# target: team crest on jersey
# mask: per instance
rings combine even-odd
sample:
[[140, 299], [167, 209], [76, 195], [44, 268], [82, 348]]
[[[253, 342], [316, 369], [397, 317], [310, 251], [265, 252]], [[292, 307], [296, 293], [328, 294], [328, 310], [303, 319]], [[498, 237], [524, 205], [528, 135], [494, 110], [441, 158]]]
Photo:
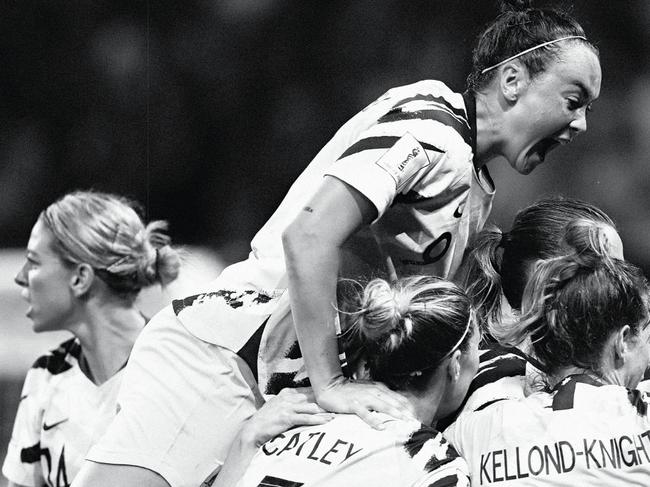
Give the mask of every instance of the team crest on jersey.
[[409, 183], [413, 181], [418, 172], [429, 165], [429, 161], [424, 149], [420, 143], [411, 134], [407, 133], [397, 141], [376, 163], [380, 167], [386, 171], [395, 181], [398, 193], [410, 189]]

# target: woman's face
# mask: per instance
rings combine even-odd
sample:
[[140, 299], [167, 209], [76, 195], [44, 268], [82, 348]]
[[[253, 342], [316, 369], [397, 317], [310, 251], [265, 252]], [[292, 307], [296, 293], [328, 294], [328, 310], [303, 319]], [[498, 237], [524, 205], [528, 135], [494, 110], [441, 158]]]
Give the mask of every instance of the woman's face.
[[538, 165], [544, 161], [549, 151], [560, 145], [568, 144], [579, 134], [587, 130], [586, 113], [591, 103], [599, 96], [601, 83], [601, 70], [599, 61], [595, 53], [584, 44], [571, 42], [561, 49], [558, 60], [550, 63], [545, 71], [524, 82], [518, 94], [517, 101], [507, 110], [504, 124], [505, 138], [502, 152], [513, 168], [522, 174], [528, 174]]
[[39, 332], [65, 329], [66, 318], [70, 315], [74, 302], [74, 298], [69, 285], [74, 277], [74, 270], [66, 266], [62, 260], [55, 252], [52, 245], [54, 237], [39, 219], [34, 226], [31, 233], [27, 248], [26, 262], [15, 278], [15, 282], [22, 288], [21, 296], [28, 302], [29, 306], [26, 314], [32, 321], [34, 331]]

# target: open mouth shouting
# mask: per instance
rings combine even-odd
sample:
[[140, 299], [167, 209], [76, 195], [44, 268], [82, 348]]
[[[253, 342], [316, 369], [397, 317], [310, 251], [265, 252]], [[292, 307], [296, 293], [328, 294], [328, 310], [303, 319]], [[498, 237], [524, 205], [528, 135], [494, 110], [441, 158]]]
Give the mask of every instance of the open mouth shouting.
[[539, 163], [544, 162], [546, 157], [549, 152], [563, 143], [557, 138], [548, 137], [543, 139], [538, 142], [530, 149], [529, 153], [529, 157], [532, 155], [536, 155], [539, 160]]

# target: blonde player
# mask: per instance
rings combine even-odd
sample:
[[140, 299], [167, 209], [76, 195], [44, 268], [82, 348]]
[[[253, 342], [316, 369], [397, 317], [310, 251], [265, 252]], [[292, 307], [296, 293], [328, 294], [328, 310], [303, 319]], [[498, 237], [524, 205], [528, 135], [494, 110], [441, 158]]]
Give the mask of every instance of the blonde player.
[[298, 178], [275, 213], [253, 240], [250, 258], [226, 269], [208, 293], [181, 301], [155, 318], [136, 344], [119, 400], [122, 410], [103, 438], [90, 453], [77, 487], [110, 485], [196, 486], [217, 473], [240, 423], [252, 414], [260, 401], [259, 392], [272, 395], [287, 386], [312, 384], [318, 403], [326, 410], [355, 413], [373, 423], [372, 409], [400, 416], [405, 406], [403, 397], [380, 384], [352, 382], [344, 377], [336, 341], [336, 285], [338, 276], [425, 274], [452, 276], [469, 242], [482, 227], [491, 206], [494, 189], [485, 164], [501, 156], [517, 171], [526, 175], [545, 159], [549, 151], [586, 130], [586, 110], [600, 92], [601, 72], [597, 53], [580, 26], [569, 16], [553, 10], [530, 9], [506, 11], [489, 26], [479, 40], [466, 94], [456, 93], [439, 81], [424, 81], [390, 90], [344, 125]]
[[[383, 383], [404, 397], [416, 419], [400, 420], [377, 413], [382, 429], [374, 429], [355, 415], [335, 414], [333, 418], [307, 414], [319, 410], [301, 398], [302, 393], [291, 390], [281, 403], [272, 407], [273, 414], [262, 410], [245, 427], [215, 485], [243, 487], [301, 485], [305, 487], [352, 485], [377, 487], [434, 485], [465, 486], [469, 484], [465, 462], [434, 428], [437, 420], [455, 410], [464, 396], [478, 363], [477, 348], [480, 337], [467, 296], [455, 285], [433, 277], [413, 276], [390, 284], [382, 279], [375, 279], [359, 291], [350, 312], [342, 314], [342, 320], [352, 322], [346, 333], [352, 336], [353, 347], [363, 347], [370, 378]], [[293, 421], [310, 425], [278, 431], [266, 416], [287, 416]]]
[[69, 486], [79, 469], [90, 446], [97, 441], [116, 413], [116, 398], [123, 370], [136, 337], [145, 323], [145, 318], [133, 304], [142, 287], [173, 280], [178, 273], [179, 259], [163, 232], [166, 223], [157, 220], [145, 226], [129, 201], [113, 195], [95, 192], [76, 192], [69, 194], [44, 209], [33, 228], [27, 247], [26, 262], [15, 279], [29, 305], [27, 313], [37, 333], [58, 330], [70, 331], [75, 336], [50, 353], [36, 360], [26, 377], [11, 439], [2, 470], [12, 487]]
[[503, 338], [516, 345], [530, 338], [533, 353], [546, 372], [548, 391], [533, 394], [524, 399], [499, 401], [479, 411], [464, 413], [445, 431], [445, 435], [469, 463], [473, 485], [552, 486], [557, 487], [583, 485], [598, 486], [647, 485], [650, 480], [650, 419], [648, 415], [649, 398], [635, 389], [650, 361], [649, 293], [648, 284], [638, 268], [610, 256], [609, 240], [600, 226], [569, 226], [567, 241], [575, 250], [570, 255], [548, 259], [537, 265], [523, 295], [520, 321]]

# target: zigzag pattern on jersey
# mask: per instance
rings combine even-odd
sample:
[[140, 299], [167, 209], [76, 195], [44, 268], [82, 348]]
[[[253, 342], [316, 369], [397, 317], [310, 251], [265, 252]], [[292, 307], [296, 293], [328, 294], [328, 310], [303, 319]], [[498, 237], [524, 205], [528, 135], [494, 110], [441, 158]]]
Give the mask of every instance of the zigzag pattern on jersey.
[[412, 459], [421, 453], [429, 456], [424, 468], [428, 472], [434, 471], [456, 459], [459, 455], [453, 446], [445, 439], [441, 433], [426, 425], [421, 425], [420, 429], [413, 432], [405, 443], [403, 448]]
[[57, 348], [53, 350], [49, 353], [38, 358], [31, 367], [46, 369], [50, 374], [55, 375], [62, 373], [68, 370], [73, 366], [68, 359], [72, 357], [76, 360], [80, 359], [81, 350], [81, 346], [79, 342], [75, 337], [64, 342]]
[[273, 298], [265, 293], [260, 291], [250, 290], [229, 290], [224, 289], [216, 291], [198, 294], [181, 299], [173, 300], [172, 305], [174, 313], [178, 316], [182, 310], [193, 305], [194, 303], [213, 298], [223, 298], [226, 303], [234, 309], [254, 304], [262, 304], [267, 303]]
[[458, 132], [468, 145], [470, 145], [471, 137], [471, 128], [465, 111], [454, 107], [441, 97], [437, 97], [431, 94], [419, 94], [400, 101], [394, 104], [392, 109], [378, 120], [378, 124], [403, 121], [408, 120], [424, 120], [435, 121], [452, 128]]
[[[604, 384], [586, 374], [577, 374], [566, 377], [551, 390], [556, 393], [553, 398], [552, 405], [552, 410], [562, 410], [573, 409], [577, 384], [582, 383], [597, 387], [603, 386]], [[628, 399], [637, 412], [641, 416], [647, 416], [648, 410], [647, 398], [646, 394], [635, 389], [628, 389]]]
[[284, 353], [281, 360], [276, 363], [276, 368], [283, 370], [280, 372], [275, 372], [271, 374], [265, 388], [264, 393], [276, 395], [284, 388], [309, 387], [310, 383], [305, 370], [302, 355], [297, 339]]
[[[337, 160], [340, 160], [353, 154], [369, 150], [381, 149], [388, 150], [402, 137], [392, 136], [379, 136], [377, 137], [368, 137], [360, 140], [351, 145]], [[423, 148], [436, 152], [443, 153], [444, 151], [436, 147], [431, 144], [419, 141]]]
[[505, 347], [498, 345], [494, 345], [489, 348], [481, 352], [478, 372], [472, 381], [468, 390], [467, 396], [470, 396], [478, 390], [487, 385], [504, 378], [521, 376], [525, 377], [527, 364], [531, 363], [539, 369], [542, 365], [515, 347]]

